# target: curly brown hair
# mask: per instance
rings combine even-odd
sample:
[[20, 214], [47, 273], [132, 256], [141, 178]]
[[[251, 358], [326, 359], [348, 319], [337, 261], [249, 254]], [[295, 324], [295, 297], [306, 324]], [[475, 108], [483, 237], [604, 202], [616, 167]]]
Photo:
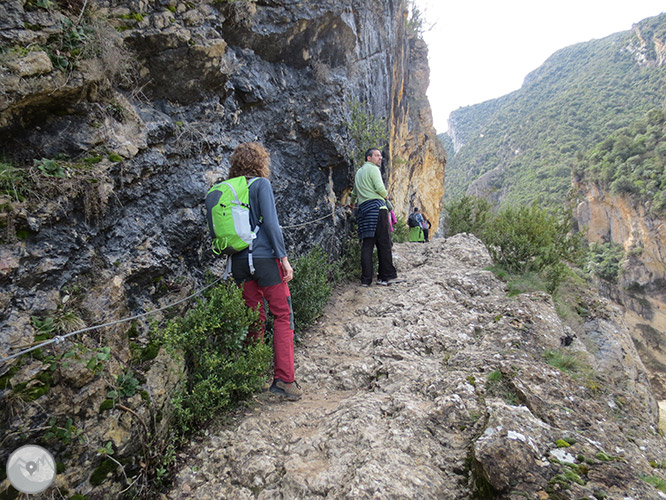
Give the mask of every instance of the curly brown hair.
[[240, 143], [234, 151], [230, 159], [229, 179], [240, 176], [251, 177], [268, 177], [270, 174], [270, 155], [263, 145], [257, 142]]

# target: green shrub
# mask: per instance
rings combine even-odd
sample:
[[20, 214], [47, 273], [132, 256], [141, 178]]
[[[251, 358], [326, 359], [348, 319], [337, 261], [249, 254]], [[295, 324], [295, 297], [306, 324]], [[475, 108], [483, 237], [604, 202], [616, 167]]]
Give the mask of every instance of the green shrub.
[[332, 289], [332, 283], [335, 279], [335, 267], [328, 262], [328, 257], [318, 246], [298, 258], [293, 265], [294, 271], [294, 277], [290, 284], [295, 326], [297, 331], [301, 331], [311, 325], [317, 318], [330, 298]]
[[248, 342], [247, 337], [251, 327], [258, 319], [258, 312], [246, 307], [240, 289], [230, 281], [207, 291], [197, 305], [183, 317], [168, 321], [164, 327], [153, 331], [156, 340], [172, 353], [183, 357], [185, 368], [186, 378], [182, 392], [173, 399], [177, 417], [176, 425], [185, 431], [194, 425], [207, 421], [221, 410], [254, 393], [263, 387], [272, 358], [272, 348], [261, 342]]
[[468, 196], [463, 196], [460, 198], [450, 202], [445, 205], [444, 209], [446, 216], [445, 221], [447, 229], [446, 236], [452, 236], [459, 233], [469, 233], [481, 237], [487, 226], [491, 218], [491, 204], [486, 199]]
[[360, 261], [361, 243], [357, 234], [357, 227], [356, 222], [352, 223], [348, 233], [343, 238], [341, 255], [337, 263], [337, 267], [338, 277], [336, 281], [360, 281], [361, 277]]
[[64, 178], [66, 177], [66, 173], [62, 165], [58, 161], [54, 159], [49, 159], [43, 158], [40, 160], [34, 160], [35, 167], [39, 170], [45, 175], [52, 177]]
[[598, 183], [605, 189], [614, 194], [631, 197], [649, 212], [659, 215], [666, 207], [666, 125], [666, 109], [657, 108], [651, 110], [641, 118], [624, 127], [619, 128], [608, 137], [580, 158], [574, 166], [574, 174], [588, 182], [593, 181]]
[[400, 243], [408, 241], [409, 235], [409, 228], [405, 220], [402, 216], [397, 216], [397, 223], [394, 228], [394, 232], [393, 233], [392, 238], [394, 242]]
[[[483, 234], [482, 238], [495, 262], [511, 273], [524, 273], [528, 271], [542, 271], [554, 266], [560, 266], [563, 261], [578, 262], [582, 254], [580, 244], [581, 236], [571, 233], [571, 219], [566, 213], [551, 214], [536, 205], [526, 207], [508, 207], [492, 218]], [[553, 273], [552, 279], [561, 274], [561, 267], [559, 271]]]
[[506, 208], [495, 214], [492, 212], [490, 203], [484, 199], [468, 196], [464, 196], [445, 205], [445, 223], [447, 236], [462, 233], [471, 233], [480, 238], [488, 249], [494, 263], [492, 270], [499, 278], [509, 283], [510, 295], [540, 290], [546, 291], [555, 297], [561, 284], [573, 272], [567, 264], [582, 265], [583, 250], [581, 245], [582, 235], [573, 233], [572, 228], [573, 217], [570, 211], [561, 210], [550, 213], [536, 205]]
[[368, 107], [366, 103], [355, 99], [346, 103], [346, 107], [349, 109], [350, 118], [346, 125], [350, 140], [351, 148], [347, 151], [357, 168], [361, 166], [365, 161], [364, 153], [370, 148], [382, 148], [384, 144], [388, 141], [388, 126], [385, 118], [378, 119], [364, 109]]
[[608, 282], [615, 283], [620, 273], [622, 264], [625, 256], [624, 247], [610, 243], [598, 244], [600, 243], [590, 243], [589, 250], [585, 266], [585, 270], [589, 273]]
[[640, 479], [653, 486], [657, 489], [663, 492], [666, 492], [666, 481], [659, 477], [654, 475], [650, 476], [640, 475]]
[[543, 355], [549, 365], [559, 369], [561, 371], [567, 373], [574, 373], [583, 371], [586, 367], [576, 352], [569, 352], [562, 350], [546, 350]]
[[573, 233], [572, 228], [573, 217], [570, 210], [560, 210], [550, 213], [536, 205], [506, 208], [495, 214], [491, 210], [491, 205], [487, 200], [468, 196], [464, 196], [445, 205], [447, 236], [462, 233], [472, 233], [481, 239], [488, 249], [494, 263], [492, 270], [501, 279], [510, 283], [510, 295], [538, 290], [546, 291], [555, 296], [561, 284], [572, 272], [567, 263], [577, 265], [582, 264], [583, 250], [581, 245], [582, 235]]
[[18, 201], [22, 201], [25, 196], [25, 187], [26, 177], [23, 171], [6, 162], [0, 161], [0, 193], [7, 195]]

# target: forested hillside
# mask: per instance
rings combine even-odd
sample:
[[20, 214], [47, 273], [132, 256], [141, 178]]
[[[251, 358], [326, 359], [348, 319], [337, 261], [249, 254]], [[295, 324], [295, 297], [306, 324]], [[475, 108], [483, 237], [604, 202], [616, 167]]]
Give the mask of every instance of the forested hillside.
[[437, 137], [443, 145], [446, 152], [447, 158], [453, 157], [454, 153], [454, 145], [450, 136], [446, 133], [442, 133], [437, 135]]
[[536, 200], [546, 205], [561, 205], [571, 185], [571, 168], [578, 152], [582, 153], [604, 140], [612, 133], [642, 117], [650, 110], [665, 105], [666, 73], [664, 47], [666, 40], [666, 13], [637, 23], [631, 31], [617, 33], [602, 39], [570, 46], [555, 53], [539, 68], [527, 76], [521, 89], [501, 98], [455, 111], [450, 118], [450, 135], [458, 151], [447, 166], [445, 200], [455, 199], [466, 192], [487, 197], [496, 203], [529, 203]]
[[657, 214], [666, 212], [666, 110], [655, 109], [649, 112], [644, 118], [618, 130], [591, 150], [579, 161], [575, 163], [574, 171], [577, 181], [596, 181], [601, 188], [614, 194], [628, 195], [646, 207], [648, 211]]

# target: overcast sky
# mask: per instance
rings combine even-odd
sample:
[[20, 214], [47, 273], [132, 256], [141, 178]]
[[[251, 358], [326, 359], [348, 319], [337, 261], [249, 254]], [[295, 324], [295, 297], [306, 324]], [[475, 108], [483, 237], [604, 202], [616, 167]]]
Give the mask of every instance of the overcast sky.
[[438, 134], [448, 130], [447, 122], [449, 114], [460, 107], [475, 104], [507, 94], [519, 88], [527, 74], [538, 67], [555, 51], [576, 43], [602, 38], [616, 32], [630, 30], [633, 24], [647, 17], [655, 16], [666, 10], [666, 0], [560, 0], [552, 1], [530, 0], [414, 0], [426, 15], [425, 26], [435, 25], [423, 35], [429, 47], [430, 84], [428, 94], [433, 113], [434, 124]]

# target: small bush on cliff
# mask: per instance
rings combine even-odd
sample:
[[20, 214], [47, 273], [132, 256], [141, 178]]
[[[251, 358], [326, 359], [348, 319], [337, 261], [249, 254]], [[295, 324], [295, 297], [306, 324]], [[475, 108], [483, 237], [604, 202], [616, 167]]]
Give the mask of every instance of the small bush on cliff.
[[490, 202], [484, 199], [470, 196], [463, 196], [457, 200], [453, 200], [445, 205], [445, 209], [447, 228], [446, 236], [451, 236], [460, 233], [469, 233], [481, 237], [492, 215]]
[[579, 261], [581, 256], [580, 237], [571, 233], [571, 218], [565, 213], [551, 214], [536, 205], [515, 208], [509, 207], [503, 210], [491, 219], [483, 233], [482, 239], [487, 246], [494, 262], [498, 264], [511, 273], [524, 273], [530, 271], [542, 271], [558, 265], [563, 261]]
[[486, 200], [466, 196], [446, 205], [448, 236], [465, 231], [474, 234], [482, 240], [487, 247], [495, 265], [495, 272], [505, 279], [519, 280], [525, 276], [531, 276], [530, 281], [542, 281], [548, 293], [555, 293], [568, 272], [566, 263], [582, 265], [583, 249], [581, 245], [582, 235], [573, 233], [572, 228], [573, 217], [569, 211], [560, 211], [552, 213], [536, 205], [517, 207], [508, 207], [495, 214], [490, 210], [490, 205]]
[[[79, 0], [59, 3], [48, 0], [29, 0], [26, 7], [32, 4], [49, 10], [53, 8], [62, 9], [59, 15], [60, 22], [49, 31], [48, 39], [40, 50], [46, 51], [55, 69], [65, 72], [80, 68], [83, 60], [97, 60], [100, 64], [92, 66], [102, 71], [107, 80], [103, 85], [107, 85], [111, 82], [117, 83], [126, 90], [134, 90], [138, 74], [138, 63], [135, 57], [124, 45], [122, 36], [111, 24], [104, 12], [98, 8], [97, 3]], [[90, 71], [87, 67], [84, 72]]]
[[365, 161], [364, 154], [369, 148], [381, 148], [388, 141], [388, 128], [385, 118], [377, 119], [372, 113], [365, 111], [366, 103], [355, 99], [347, 103], [347, 107], [349, 111], [350, 119], [346, 124], [350, 140], [350, 144], [348, 147], [348, 154], [352, 159], [356, 168], [360, 167]]
[[620, 273], [625, 254], [623, 247], [609, 243], [600, 244], [591, 242], [585, 266], [585, 270], [592, 275], [609, 282], [615, 283]]
[[408, 1], [408, 14], [405, 21], [405, 27], [408, 36], [423, 38], [424, 32], [429, 31], [424, 24], [425, 13], [418, 6], [415, 1]]
[[397, 243], [400, 243], [408, 241], [409, 235], [409, 229], [407, 224], [405, 220], [402, 216], [397, 216], [397, 223], [394, 229], [392, 237], [393, 241]]
[[561, 349], [556, 350], [551, 349], [545, 351], [543, 355], [549, 365], [559, 369], [561, 371], [567, 373], [576, 373], [588, 369], [578, 353], [574, 351], [572, 352]]
[[26, 190], [25, 186], [26, 178], [25, 174], [23, 170], [15, 167], [11, 164], [6, 162], [0, 161], [0, 194], [8, 195], [11, 198], [16, 201], [22, 201], [26, 194]]
[[357, 226], [355, 222], [351, 224], [349, 232], [344, 236], [341, 255], [338, 261], [338, 269], [342, 279], [353, 281], [361, 279], [360, 266], [360, 261], [361, 243], [357, 236]]
[[190, 310], [185, 317], [171, 320], [163, 328], [154, 330], [155, 338], [172, 353], [183, 358], [186, 376], [182, 393], [174, 399], [177, 415], [177, 424], [184, 432], [195, 425], [204, 422], [236, 402], [254, 393], [263, 387], [272, 358], [272, 348], [261, 342], [247, 342], [247, 335], [251, 327], [258, 319], [258, 313], [245, 306], [240, 289], [230, 281], [207, 291], [194, 309]]
[[331, 296], [333, 282], [337, 280], [336, 275], [337, 268], [328, 262], [327, 255], [318, 246], [298, 258], [294, 263], [294, 277], [289, 286], [292, 298], [295, 326], [298, 332], [312, 325], [321, 312]]

